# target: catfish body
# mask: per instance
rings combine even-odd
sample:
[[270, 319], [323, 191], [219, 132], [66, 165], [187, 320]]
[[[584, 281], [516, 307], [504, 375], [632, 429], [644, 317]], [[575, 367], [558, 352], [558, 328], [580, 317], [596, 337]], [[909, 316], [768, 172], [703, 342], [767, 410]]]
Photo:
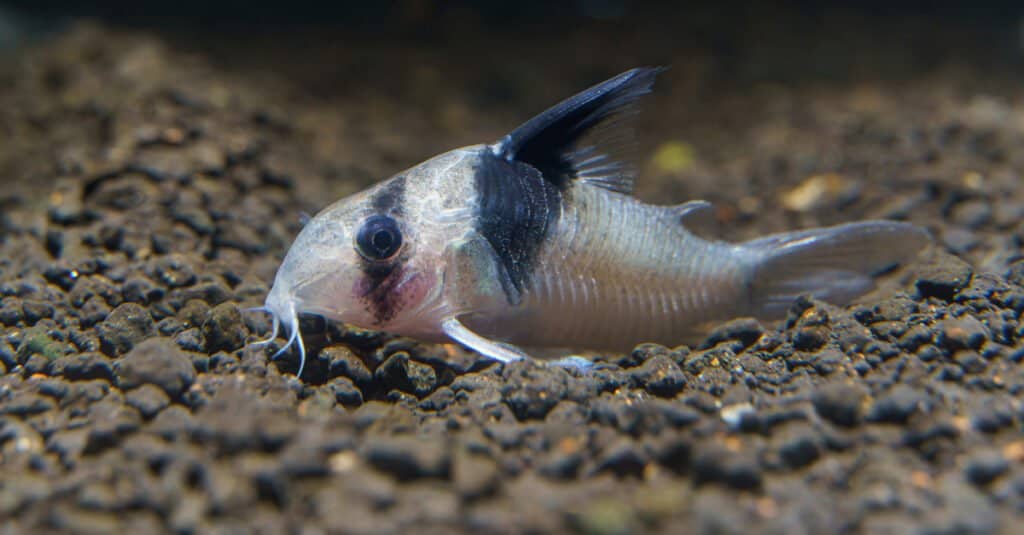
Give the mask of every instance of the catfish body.
[[462, 148], [437, 156], [363, 192], [333, 203], [306, 224], [280, 267], [264, 307], [273, 314], [275, 326], [286, 323], [305, 358], [297, 317], [308, 312], [370, 329], [385, 330], [430, 341], [454, 340], [489, 357], [508, 362], [526, 356], [516, 345], [622, 350], [647, 341], [671, 345], [693, 340], [710, 323], [739, 316], [778, 317], [802, 293], [842, 304], [872, 288], [872, 275], [911, 259], [929, 241], [926, 233], [910, 223], [870, 221], [776, 235], [738, 244], [704, 239], [687, 230], [690, 222], [710, 208], [699, 200], [676, 206], [654, 206], [630, 196], [635, 171], [614, 154], [625, 138], [622, 122], [638, 99], [649, 92], [659, 69], [633, 69], [572, 97], [528, 121], [497, 143]]

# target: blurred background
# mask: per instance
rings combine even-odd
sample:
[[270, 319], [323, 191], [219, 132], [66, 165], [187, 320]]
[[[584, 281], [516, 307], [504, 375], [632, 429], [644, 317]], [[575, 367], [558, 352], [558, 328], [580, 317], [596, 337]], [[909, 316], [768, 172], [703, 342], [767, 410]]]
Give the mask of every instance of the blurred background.
[[[970, 124], [988, 124], [1015, 106], [1024, 70], [1024, 9], [1019, 2], [835, 1], [716, 1], [662, 2], [631, 0], [513, 1], [261, 2], [184, 0], [179, 2], [26, 0], [0, 2], [0, 56], [17, 63], [33, 56], [23, 52], [63, 38], [62, 65], [84, 64], [92, 57], [117, 56], [152, 79], [166, 78], [197, 91], [207, 79], [233, 98], [247, 99], [305, 133], [316, 169], [295, 171], [307, 179], [325, 178], [330, 198], [343, 195], [452, 147], [491, 141], [540, 110], [600, 80], [637, 65], [669, 65], [640, 120], [641, 160], [645, 165], [639, 193], [643, 198], [676, 201], [700, 197], [735, 205], [739, 188], [754, 198], [826, 173], [887, 183], [934, 172], [930, 162], [909, 162], [891, 151], [890, 134], [872, 135], [871, 125], [881, 121], [886, 131], [913, 141], [917, 131], [946, 129], [949, 116]], [[324, 202], [319, 186], [301, 195], [313, 211]], [[883, 188], [875, 195], [859, 195], [862, 210], [889, 194]], [[842, 220], [851, 216], [823, 209], [816, 218]], [[763, 206], [753, 201], [734, 207], [751, 215]], [[951, 164], [965, 173], [974, 163]], [[73, 77], [61, 66], [60, 83]]]

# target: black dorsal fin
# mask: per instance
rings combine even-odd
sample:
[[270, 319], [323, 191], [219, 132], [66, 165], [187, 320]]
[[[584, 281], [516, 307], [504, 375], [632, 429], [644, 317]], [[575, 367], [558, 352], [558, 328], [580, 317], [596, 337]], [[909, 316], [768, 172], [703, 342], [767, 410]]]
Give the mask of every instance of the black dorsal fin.
[[628, 148], [632, 143], [632, 130], [629, 124], [622, 124], [634, 113], [636, 100], [650, 92], [655, 78], [664, 68], [635, 68], [596, 85], [563, 101], [524, 123], [492, 147], [495, 154], [507, 160], [523, 162], [539, 170], [546, 180], [563, 189], [573, 180], [579, 180], [614, 191], [628, 193], [632, 191], [636, 173], [630, 162], [615, 157], [616, 153]]

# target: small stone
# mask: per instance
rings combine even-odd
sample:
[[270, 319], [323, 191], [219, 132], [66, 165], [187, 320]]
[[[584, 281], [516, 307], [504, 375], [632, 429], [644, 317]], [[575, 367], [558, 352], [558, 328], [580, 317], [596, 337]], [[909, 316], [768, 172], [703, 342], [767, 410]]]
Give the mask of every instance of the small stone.
[[22, 307], [25, 321], [30, 325], [34, 325], [40, 320], [44, 318], [52, 318], [56, 309], [49, 303], [32, 300], [23, 300]]
[[177, 317], [188, 327], [199, 327], [203, 325], [209, 316], [211, 307], [208, 303], [199, 299], [190, 299], [178, 310]]
[[374, 373], [374, 377], [384, 385], [386, 390], [396, 389], [413, 395], [418, 398], [422, 398], [429, 394], [436, 387], [437, 379], [436, 374], [430, 366], [410, 360], [409, 354], [401, 350], [389, 357]]
[[24, 317], [24, 310], [20, 299], [11, 297], [7, 297], [0, 301], [0, 323], [12, 327], [17, 325]]
[[147, 310], [135, 303], [123, 303], [114, 309], [107, 318], [96, 327], [102, 346], [103, 351], [109, 355], [115, 355], [124, 354], [141, 341], [155, 335], [155, 324]]
[[663, 397], [673, 397], [686, 386], [686, 377], [672, 359], [663, 355], [656, 355], [630, 371], [630, 376], [638, 387], [643, 388], [652, 395]]
[[435, 412], [444, 410], [452, 404], [455, 400], [455, 395], [453, 390], [446, 386], [442, 386], [421, 401], [417, 406], [422, 410]]
[[812, 395], [812, 402], [817, 413], [828, 420], [838, 425], [848, 427], [856, 426], [860, 423], [865, 403], [867, 399], [867, 393], [861, 386], [845, 383], [831, 383], [821, 387]]
[[61, 462], [68, 466], [75, 464], [84, 451], [88, 443], [88, 430], [84, 428], [76, 428], [78, 429], [62, 430], [58, 431], [48, 437], [46, 441], [46, 450], [56, 453], [60, 456]]
[[977, 233], [962, 227], [945, 227], [940, 234], [942, 243], [951, 251], [958, 255], [964, 255], [979, 245], [980, 240]]
[[800, 351], [815, 351], [819, 349], [827, 343], [830, 330], [828, 326], [822, 325], [814, 325], [810, 326], [801, 326], [796, 332], [793, 337], [793, 347]]
[[144, 305], [160, 300], [164, 296], [165, 290], [156, 286], [153, 282], [146, 278], [142, 277], [134, 277], [124, 282], [122, 286], [122, 293], [125, 301], [138, 303]]
[[205, 342], [199, 328], [191, 328], [182, 331], [173, 336], [173, 342], [183, 350], [195, 353], [203, 352], [205, 347]]
[[801, 468], [817, 460], [821, 454], [821, 447], [818, 437], [810, 426], [806, 424], [791, 424], [782, 428], [782, 430], [775, 438], [779, 446], [779, 453], [782, 460], [792, 468]]
[[981, 355], [974, 351], [960, 351], [954, 356], [954, 360], [963, 370], [967, 374], [976, 374], [984, 372], [988, 366], [988, 363]]
[[993, 211], [990, 203], [982, 200], [973, 200], [956, 204], [951, 211], [950, 217], [953, 221], [968, 228], [975, 230], [991, 222], [993, 217]]
[[320, 358], [327, 360], [329, 367], [329, 377], [345, 377], [352, 380], [359, 388], [367, 388], [373, 383], [373, 374], [362, 359], [348, 347], [343, 345], [332, 345], [320, 350]]
[[764, 328], [756, 319], [750, 318], [740, 318], [728, 322], [716, 328], [710, 333], [705, 341], [702, 345], [703, 348], [710, 348], [715, 346], [722, 342], [729, 341], [739, 341], [743, 347], [748, 347], [752, 345], [761, 337], [764, 332]]
[[907, 351], [915, 351], [922, 346], [932, 341], [933, 334], [930, 328], [923, 324], [918, 324], [912, 326], [901, 335], [897, 343], [899, 347]]
[[937, 342], [952, 351], [967, 349], [979, 349], [990, 336], [987, 328], [977, 319], [972, 316], [962, 316], [964, 317], [946, 319], [940, 324]]
[[869, 421], [899, 424], [905, 424], [912, 415], [923, 407], [928, 399], [923, 392], [905, 385], [897, 385], [878, 398], [872, 406], [867, 417]]
[[248, 330], [237, 307], [230, 303], [223, 303], [211, 309], [202, 325], [202, 331], [206, 344], [207, 352], [226, 351], [232, 351], [241, 347], [248, 334]]
[[634, 440], [622, 437], [602, 452], [596, 460], [596, 471], [601, 472], [610, 472], [619, 477], [629, 476], [640, 477], [647, 463], [647, 457], [642, 452]]
[[127, 393], [125, 397], [125, 403], [134, 408], [146, 419], [151, 419], [170, 404], [170, 399], [166, 393], [158, 387], [152, 384], [143, 384], [143, 385]]
[[981, 486], [989, 484], [1007, 472], [1010, 467], [1009, 463], [1003, 455], [997, 452], [985, 452], [976, 454], [969, 459], [965, 466], [965, 475], [971, 483]]
[[532, 363], [523, 363], [519, 365], [505, 368], [510, 371], [506, 384], [501, 390], [502, 398], [519, 421], [537, 419], [543, 419], [553, 407], [567, 395], [567, 389], [564, 371], [539, 366]]
[[111, 312], [111, 308], [103, 298], [99, 296], [92, 296], [85, 301], [79, 309], [79, 319], [81, 327], [90, 327], [99, 323], [108, 317]]
[[68, 356], [61, 359], [62, 373], [65, 378], [74, 381], [101, 379], [111, 381], [114, 376], [112, 363], [110, 359], [104, 355], [92, 352]]
[[115, 363], [115, 370], [118, 386], [124, 390], [129, 390], [148, 383], [160, 387], [170, 398], [178, 398], [195, 380], [196, 372], [188, 355], [170, 340], [163, 338], [151, 338], [139, 344]]
[[156, 279], [170, 288], [176, 288], [189, 286], [195, 283], [196, 277], [192, 268], [184, 258], [176, 255], [168, 255], [160, 258], [154, 265], [152, 269], [152, 276]]
[[328, 386], [334, 395], [337, 402], [347, 408], [354, 408], [363, 404], [363, 394], [350, 378], [343, 376], [333, 378], [329, 381]]
[[361, 453], [362, 457], [379, 471], [388, 473], [401, 480], [409, 480], [423, 478], [446, 478], [450, 470], [451, 458], [447, 445], [441, 437], [431, 437], [395, 436], [393, 437], [379, 437], [367, 442]]
[[8, 414], [18, 416], [28, 416], [43, 413], [54, 409], [56, 405], [53, 399], [33, 392], [21, 392], [0, 404], [0, 415]]
[[752, 455], [741, 452], [729, 452], [717, 445], [711, 446], [706, 445], [693, 456], [692, 467], [697, 482], [720, 482], [738, 490], [752, 490], [761, 486], [763, 478], [762, 471], [758, 462]]
[[923, 266], [919, 271], [920, 275], [915, 284], [919, 294], [924, 298], [933, 297], [947, 301], [951, 301], [958, 291], [965, 287], [970, 282], [972, 275], [972, 268], [962, 260], [952, 255], [943, 255], [939, 262]]
[[471, 501], [492, 495], [500, 485], [500, 473], [496, 464], [490, 459], [481, 455], [477, 455], [467, 452], [462, 452], [455, 456], [452, 469], [452, 474], [455, 490], [464, 500]]

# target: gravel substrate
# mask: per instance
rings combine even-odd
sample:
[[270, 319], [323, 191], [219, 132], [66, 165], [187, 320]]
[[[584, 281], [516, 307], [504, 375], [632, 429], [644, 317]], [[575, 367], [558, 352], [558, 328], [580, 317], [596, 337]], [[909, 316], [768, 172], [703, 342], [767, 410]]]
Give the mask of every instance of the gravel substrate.
[[[300, 215], [451, 146], [489, 140], [559, 97], [630, 65], [572, 64], [568, 52], [553, 52], [548, 86], [523, 82], [506, 89], [479, 89], [495, 72], [528, 72], [523, 64], [443, 71], [444, 60], [381, 46], [371, 50], [389, 65], [356, 75], [337, 68], [322, 75], [340, 94], [310, 94], [307, 66], [282, 66], [278, 77], [258, 69], [252, 56], [230, 65], [231, 51], [205, 56], [176, 41], [85, 24], [23, 51], [0, 71], [0, 481], [0, 530], [97, 532], [510, 533], [1012, 533], [1024, 518], [1024, 185], [1024, 118], [1018, 80], [962, 62], [911, 71], [899, 79], [743, 85], [709, 56], [690, 51], [650, 57], [673, 64], [643, 118], [646, 163], [640, 194], [649, 199], [707, 198], [716, 202], [717, 233], [739, 239], [780, 230], [878, 217], [908, 220], [930, 229], [937, 243], [915, 264], [886, 278], [877, 291], [848, 307], [801, 299], [779, 326], [742, 318], [720, 326], [701, 344], [671, 348], [642, 344], [627, 355], [599, 355], [590, 374], [527, 362], [501, 367], [460, 350], [303, 319], [310, 359], [300, 379], [296, 354], [269, 360], [283, 339], [261, 348], [250, 345], [270, 332], [267, 318], [244, 309], [261, 304], [277, 265], [299, 227]], [[323, 49], [341, 65], [365, 65], [340, 49]], [[384, 72], [408, 85], [374, 92]]]

